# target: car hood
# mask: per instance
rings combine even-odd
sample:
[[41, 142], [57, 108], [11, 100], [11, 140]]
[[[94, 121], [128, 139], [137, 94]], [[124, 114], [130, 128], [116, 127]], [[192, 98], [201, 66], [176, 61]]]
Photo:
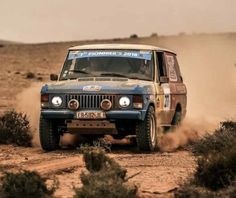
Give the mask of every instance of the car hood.
[[100, 94], [98, 93], [105, 94], [109, 93], [118, 94], [150, 94], [154, 92], [153, 88], [154, 90], [153, 82], [149, 81], [140, 80], [128, 79], [114, 79], [110, 78], [106, 79], [95, 79], [88, 78], [87, 80], [85, 79], [82, 80], [78, 79], [74, 80], [60, 81], [55, 83], [49, 84], [47, 84], [43, 87], [41, 92], [52, 93], [87, 93]]

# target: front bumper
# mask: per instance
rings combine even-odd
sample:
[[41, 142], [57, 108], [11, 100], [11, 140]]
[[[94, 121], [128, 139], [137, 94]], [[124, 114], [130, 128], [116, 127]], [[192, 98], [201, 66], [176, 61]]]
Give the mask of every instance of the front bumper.
[[[106, 119], [126, 119], [139, 120], [143, 120], [145, 116], [146, 111], [144, 110], [112, 110], [107, 112], [106, 113]], [[76, 112], [75, 111], [67, 110], [62, 110], [46, 109], [42, 109], [41, 111], [41, 115], [43, 118], [50, 119], [76, 119], [76, 115], [75, 117]]]

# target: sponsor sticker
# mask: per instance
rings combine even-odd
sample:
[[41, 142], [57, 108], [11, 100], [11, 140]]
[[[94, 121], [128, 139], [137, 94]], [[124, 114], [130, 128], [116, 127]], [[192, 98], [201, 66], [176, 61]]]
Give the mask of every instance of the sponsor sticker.
[[168, 70], [169, 77], [171, 81], [176, 82], [178, 80], [177, 75], [175, 68], [175, 62], [174, 57], [170, 55], [166, 55], [166, 58]]
[[83, 87], [83, 91], [100, 91], [102, 87], [97, 85], [88, 85]]
[[152, 58], [152, 52], [150, 51], [129, 51], [111, 50], [85, 50], [81, 51], [70, 51], [69, 53], [68, 60], [71, 60], [79, 58], [99, 57], [118, 57], [142, 59], [147, 60], [151, 60]]
[[162, 84], [162, 86], [164, 93], [164, 99], [163, 110], [165, 111], [169, 111], [171, 106], [171, 100], [170, 89], [169, 84], [164, 84], [166, 83]]

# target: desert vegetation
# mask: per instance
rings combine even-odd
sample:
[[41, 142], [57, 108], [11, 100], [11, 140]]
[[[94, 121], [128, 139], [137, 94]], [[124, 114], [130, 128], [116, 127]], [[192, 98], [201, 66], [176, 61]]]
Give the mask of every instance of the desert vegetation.
[[55, 179], [50, 189], [47, 187], [46, 182], [46, 178], [41, 177], [37, 172], [25, 171], [21, 171], [16, 173], [5, 172], [3, 177], [1, 178], [0, 189], [0, 197], [7, 198], [32, 198], [30, 197], [40, 198], [47, 197], [53, 194], [53, 193], [57, 187], [57, 183]]
[[36, 77], [34, 73], [32, 72], [27, 72], [26, 75], [27, 80], [28, 79], [32, 79]]
[[123, 168], [113, 159], [107, 156], [103, 148], [99, 147], [90, 147], [84, 146], [81, 150], [83, 154], [83, 157], [88, 173], [82, 172], [80, 176], [81, 182], [82, 180], [83, 187], [75, 189], [76, 195], [73, 197], [78, 198], [93, 198], [97, 197], [112, 198], [112, 197], [121, 198], [126, 197], [133, 198], [137, 197], [137, 186], [127, 183], [128, 180], [126, 176], [127, 170]]
[[[223, 121], [216, 130], [206, 135], [202, 138], [190, 145], [191, 150], [197, 159], [197, 165], [196, 170], [192, 178], [186, 184], [181, 186], [175, 193], [175, 197], [179, 198], [186, 197], [194, 198], [197, 197], [234, 197], [236, 190], [236, 121]], [[138, 197], [138, 190], [137, 186], [128, 182], [127, 170], [123, 168], [113, 159], [109, 157], [101, 146], [83, 146], [79, 149], [83, 155], [83, 158], [87, 171], [83, 171], [80, 175], [80, 179], [83, 185], [82, 187], [74, 189], [75, 193], [74, 197], [77, 198], [79, 197], [92, 198], [97, 196], [106, 198], [113, 197]], [[3, 175], [0, 185], [0, 192], [2, 197], [17, 197], [14, 195], [19, 195], [22, 197], [39, 197], [50, 196], [57, 188], [56, 184], [49, 190], [45, 183], [46, 179], [40, 176], [37, 172], [23, 171], [16, 173], [10, 172], [6, 172], [1, 168]], [[11, 144], [19, 146], [31, 146], [32, 134], [29, 121], [26, 114], [16, 112], [15, 109], [4, 113], [0, 118], [0, 144]]]
[[210, 153], [217, 153], [230, 148], [235, 144], [236, 136], [236, 122], [232, 121], [223, 121], [225, 122], [221, 122], [219, 128], [214, 131], [213, 133], [209, 133], [204, 136], [205, 137], [199, 140], [199, 141], [192, 145], [192, 150], [195, 155], [207, 155]]
[[20, 146], [31, 146], [31, 142], [33, 137], [32, 134], [29, 121], [26, 114], [16, 112], [15, 110], [5, 112], [1, 117], [0, 115], [0, 144], [14, 144]]
[[202, 139], [192, 145], [193, 152], [198, 156], [196, 172], [190, 182], [183, 186], [175, 193], [175, 197], [230, 197], [228, 198], [235, 197], [236, 191], [236, 122], [232, 121], [226, 121], [221, 123], [220, 127], [214, 131], [212, 135], [208, 134]]

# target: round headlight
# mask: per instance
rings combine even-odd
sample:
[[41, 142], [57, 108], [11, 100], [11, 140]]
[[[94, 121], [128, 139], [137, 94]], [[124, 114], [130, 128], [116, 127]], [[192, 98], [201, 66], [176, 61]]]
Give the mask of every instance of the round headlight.
[[53, 105], [53, 106], [58, 107], [60, 107], [62, 103], [62, 98], [59, 96], [54, 96], [51, 101]]
[[73, 110], [77, 110], [79, 107], [79, 102], [75, 99], [71, 99], [68, 103], [68, 108]]
[[100, 105], [103, 110], [107, 110], [111, 109], [112, 105], [111, 101], [107, 99], [106, 99], [102, 100], [102, 101]]
[[127, 107], [130, 105], [130, 99], [128, 97], [124, 96], [119, 99], [119, 103], [120, 107], [126, 108]]

